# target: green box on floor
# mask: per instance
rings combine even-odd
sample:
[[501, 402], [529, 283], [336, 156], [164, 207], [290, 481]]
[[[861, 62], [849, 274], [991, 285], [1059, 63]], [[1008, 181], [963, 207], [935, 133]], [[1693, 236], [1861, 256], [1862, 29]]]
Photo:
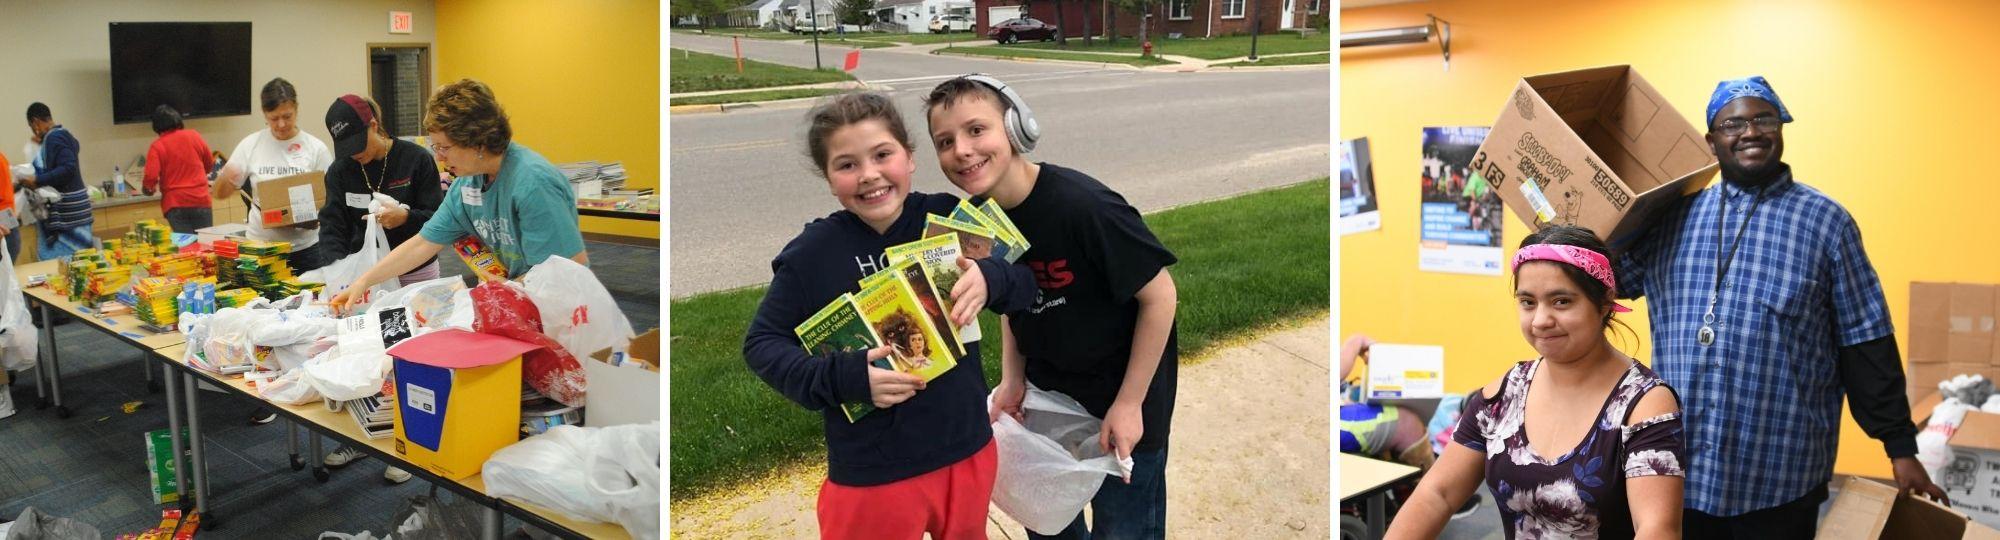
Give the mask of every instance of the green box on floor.
[[[150, 474], [150, 489], [154, 504], [161, 504], [178, 501], [180, 493], [173, 455], [173, 447], [168, 430], [163, 429], [147, 433], [146, 444], [147, 467]], [[182, 435], [184, 442], [188, 432], [184, 427]], [[190, 448], [184, 444], [182, 448]]]

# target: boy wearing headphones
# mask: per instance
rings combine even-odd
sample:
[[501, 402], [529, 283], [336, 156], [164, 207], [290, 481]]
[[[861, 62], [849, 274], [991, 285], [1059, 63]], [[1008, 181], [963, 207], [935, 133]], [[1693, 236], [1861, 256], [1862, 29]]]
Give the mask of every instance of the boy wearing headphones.
[[947, 179], [974, 198], [996, 200], [1033, 246], [1019, 259], [1034, 271], [1040, 295], [1032, 307], [1005, 313], [1002, 325], [1002, 379], [994, 390], [991, 417], [1009, 413], [1019, 418], [1027, 384], [1071, 396], [1104, 421], [1098, 442], [1103, 448], [1132, 463], [1131, 472], [1122, 479], [1107, 479], [1091, 503], [1096, 531], [1087, 530], [1081, 513], [1064, 532], [1052, 537], [1029, 532], [1029, 538], [1156, 538], [1165, 537], [1165, 469], [1178, 363], [1175, 323], [1177, 293], [1167, 267], [1178, 261], [1148, 229], [1137, 210], [1104, 184], [1079, 171], [1023, 158], [1041, 136], [1037, 122], [1018, 94], [993, 77], [973, 74], [940, 83], [925, 99], [931, 138]]

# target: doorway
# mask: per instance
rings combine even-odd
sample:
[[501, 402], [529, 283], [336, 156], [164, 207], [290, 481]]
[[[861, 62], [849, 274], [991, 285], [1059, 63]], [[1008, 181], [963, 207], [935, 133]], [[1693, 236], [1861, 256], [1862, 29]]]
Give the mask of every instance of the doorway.
[[370, 97], [378, 106], [383, 128], [393, 137], [413, 137], [422, 135], [421, 115], [431, 87], [428, 44], [370, 44], [368, 48]]

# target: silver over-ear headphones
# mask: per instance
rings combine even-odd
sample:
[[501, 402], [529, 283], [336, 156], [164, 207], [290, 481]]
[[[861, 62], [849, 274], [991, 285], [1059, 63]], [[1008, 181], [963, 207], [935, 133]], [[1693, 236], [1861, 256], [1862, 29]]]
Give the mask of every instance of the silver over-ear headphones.
[[1007, 136], [1017, 154], [1024, 154], [1032, 152], [1040, 136], [1039, 126], [1030, 109], [1022, 98], [1008, 86], [995, 78], [984, 74], [974, 73], [961, 78], [987, 86], [997, 92], [1004, 102], [1003, 120]]

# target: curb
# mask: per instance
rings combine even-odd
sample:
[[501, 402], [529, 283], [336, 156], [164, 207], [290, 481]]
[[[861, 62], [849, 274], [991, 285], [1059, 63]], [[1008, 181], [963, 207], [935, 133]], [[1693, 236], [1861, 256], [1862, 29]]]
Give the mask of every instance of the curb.
[[[670, 106], [668, 114], [687, 114], [720, 113], [739, 109], [754, 108], [767, 105], [775, 105], [820, 99], [825, 96], [805, 97], [762, 101], [712, 104]], [[854, 85], [850, 88], [841, 88], [848, 91], [868, 91], [885, 92], [893, 90], [891, 86], [875, 84]], [[769, 89], [753, 89], [740, 92], [745, 93], [761, 91]]]
[[1047, 63], [1096, 66], [1110, 68], [1136, 70], [1146, 70], [1158, 68], [1173, 67], [1169, 65], [1155, 66], [1138, 66], [1121, 63], [1097, 62], [1074, 60], [1050, 59], [1027, 57], [998, 56], [949, 52], [943, 49], [930, 51], [932, 55], [974, 58], [1031, 63]]

